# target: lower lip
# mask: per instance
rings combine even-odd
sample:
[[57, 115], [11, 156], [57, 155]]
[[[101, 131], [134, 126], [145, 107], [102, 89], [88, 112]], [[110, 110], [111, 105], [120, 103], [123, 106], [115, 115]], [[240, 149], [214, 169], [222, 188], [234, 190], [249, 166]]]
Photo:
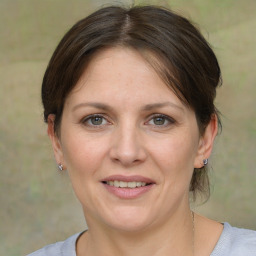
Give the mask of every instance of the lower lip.
[[133, 199], [137, 198], [141, 196], [152, 189], [154, 184], [152, 184], [145, 186], [133, 188], [123, 188], [111, 186], [107, 184], [103, 184], [108, 191], [118, 197], [122, 199]]

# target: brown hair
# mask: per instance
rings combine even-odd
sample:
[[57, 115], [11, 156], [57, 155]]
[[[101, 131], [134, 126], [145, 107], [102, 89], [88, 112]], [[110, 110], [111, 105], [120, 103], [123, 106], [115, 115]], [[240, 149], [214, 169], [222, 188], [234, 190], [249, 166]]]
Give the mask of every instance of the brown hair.
[[[86, 67], [96, 52], [106, 47], [120, 46], [129, 47], [139, 51], [152, 66], [164, 81], [184, 103], [195, 111], [199, 129], [202, 134], [214, 114], [218, 116], [218, 112], [214, 105], [214, 101], [216, 94], [216, 87], [220, 84], [221, 78], [220, 69], [215, 55], [211, 48], [199, 31], [187, 19], [164, 8], [153, 6], [145, 6], [133, 7], [128, 9], [116, 6], [102, 8], [76, 23], [66, 34], [57, 47], [49, 63], [43, 79], [42, 90], [42, 100], [44, 108], [44, 118], [47, 123], [49, 114], [55, 114], [55, 132], [59, 129], [65, 99], [74, 87]], [[204, 192], [208, 197], [209, 193], [209, 185], [207, 168], [195, 169], [191, 182], [190, 189], [195, 195], [197, 191]]]

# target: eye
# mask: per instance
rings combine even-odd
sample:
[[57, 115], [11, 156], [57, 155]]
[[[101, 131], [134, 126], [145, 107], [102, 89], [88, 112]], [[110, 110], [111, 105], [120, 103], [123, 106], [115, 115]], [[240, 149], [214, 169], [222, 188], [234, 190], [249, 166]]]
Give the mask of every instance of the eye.
[[92, 115], [88, 116], [82, 120], [82, 123], [88, 126], [98, 126], [107, 125], [109, 123], [102, 115], [94, 114], [96, 115]]
[[152, 119], [154, 124], [157, 125], [164, 125], [166, 122], [167, 121], [165, 117], [157, 116], [159, 117], [156, 117]]
[[175, 123], [175, 122], [172, 118], [165, 115], [159, 114], [155, 115], [147, 122], [147, 123], [151, 125], [158, 126], [167, 126], [171, 124]]

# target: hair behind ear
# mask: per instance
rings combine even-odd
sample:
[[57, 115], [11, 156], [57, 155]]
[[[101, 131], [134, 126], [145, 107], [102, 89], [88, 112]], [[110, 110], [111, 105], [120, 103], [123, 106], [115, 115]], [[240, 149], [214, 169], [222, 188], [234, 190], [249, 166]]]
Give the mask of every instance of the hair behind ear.
[[218, 132], [218, 116], [215, 114], [213, 114], [210, 121], [206, 127], [204, 132], [200, 139], [198, 149], [197, 155], [195, 159], [194, 166], [194, 170], [190, 185], [190, 190], [193, 194], [193, 199], [195, 202], [196, 196], [199, 192], [206, 200], [207, 201], [210, 195], [210, 184], [208, 174], [208, 170], [209, 166], [205, 165], [204, 160], [209, 158], [213, 148], [215, 138]]
[[55, 122], [55, 116], [54, 114], [50, 114], [49, 116], [48, 114], [47, 123], [48, 127], [47, 128], [47, 132], [52, 144], [52, 146], [54, 153], [55, 159], [58, 165], [62, 165], [63, 169], [64, 167], [64, 160], [61, 145], [59, 137], [55, 130], [55, 126], [54, 128]]

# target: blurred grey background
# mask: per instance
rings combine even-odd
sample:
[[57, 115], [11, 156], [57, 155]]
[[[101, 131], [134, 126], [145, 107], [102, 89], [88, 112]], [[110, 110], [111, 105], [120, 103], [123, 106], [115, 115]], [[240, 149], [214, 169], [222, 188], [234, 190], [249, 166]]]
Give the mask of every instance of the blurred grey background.
[[[129, 5], [133, 1], [68, 0], [0, 0], [0, 136], [0, 250], [0, 254], [9, 256], [24, 255], [49, 243], [64, 239], [76, 232], [84, 230], [86, 226], [80, 206], [72, 191], [67, 174], [58, 172], [54, 161], [50, 143], [46, 134], [46, 125], [44, 124], [40, 99], [40, 89], [42, 77], [52, 52], [63, 35], [75, 22], [101, 6], [112, 3]], [[212, 195], [207, 204], [192, 206], [196, 211], [216, 220], [229, 222], [233, 225], [256, 229], [256, 169], [255, 165], [256, 153], [256, 74], [255, 70], [256, 52], [256, 0], [170, 0], [168, 1], [134, 1], [136, 3], [150, 3], [168, 6], [199, 24], [202, 32], [210, 42], [218, 57], [222, 69], [223, 79], [223, 86], [218, 92], [216, 103], [223, 115], [223, 131], [216, 141], [215, 147], [210, 163], [211, 167]]]

